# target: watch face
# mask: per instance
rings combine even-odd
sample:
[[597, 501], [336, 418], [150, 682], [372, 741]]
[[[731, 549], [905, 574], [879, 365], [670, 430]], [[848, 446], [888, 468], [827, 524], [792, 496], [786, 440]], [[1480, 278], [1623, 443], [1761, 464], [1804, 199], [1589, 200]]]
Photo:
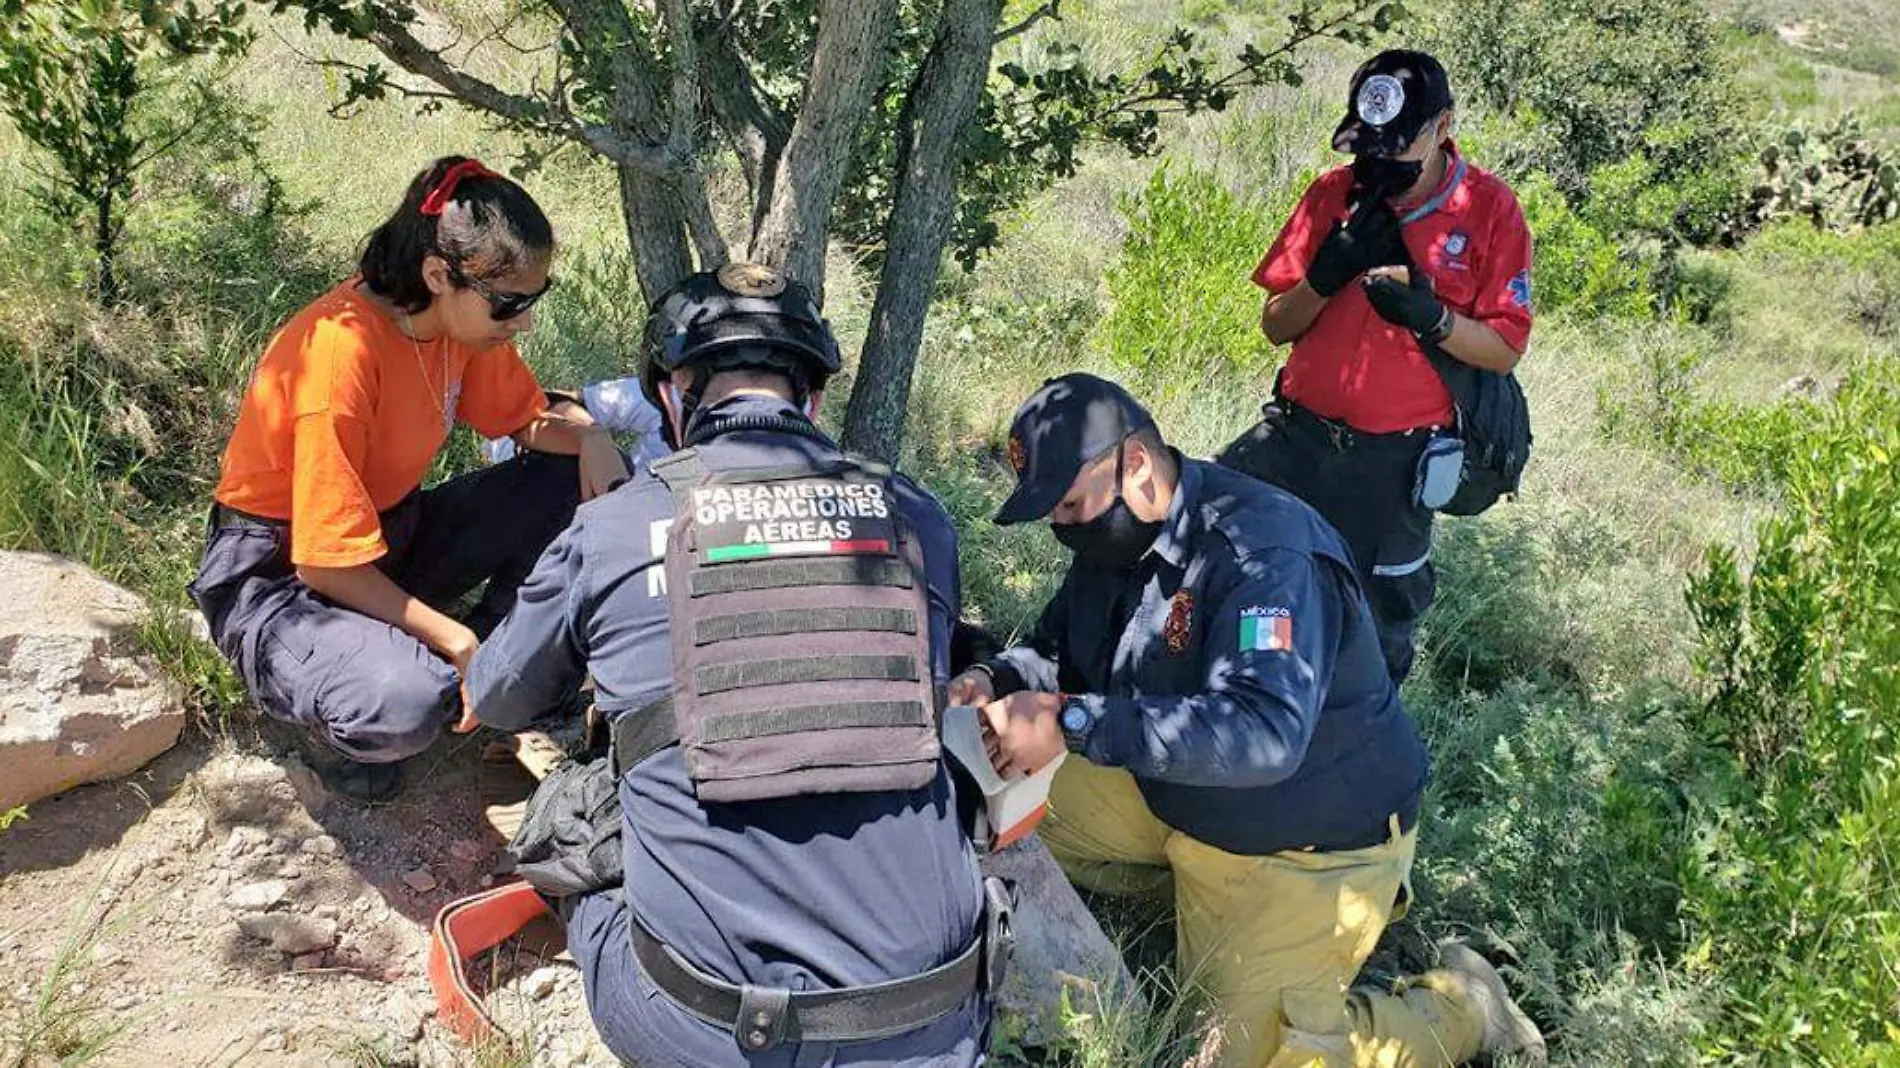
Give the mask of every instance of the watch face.
[[1082, 731], [1089, 725], [1090, 714], [1086, 708], [1079, 703], [1071, 702], [1064, 706], [1061, 717], [1061, 723], [1064, 730], [1072, 733]]

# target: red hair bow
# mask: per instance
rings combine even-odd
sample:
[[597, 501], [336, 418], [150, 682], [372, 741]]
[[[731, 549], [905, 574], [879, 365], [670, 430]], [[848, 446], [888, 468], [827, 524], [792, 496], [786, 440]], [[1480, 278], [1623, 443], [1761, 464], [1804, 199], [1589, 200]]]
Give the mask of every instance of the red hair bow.
[[440, 181], [426, 196], [419, 209], [420, 215], [433, 217], [442, 215], [460, 182], [466, 178], [488, 178], [500, 177], [477, 160], [469, 159], [453, 165], [447, 170]]

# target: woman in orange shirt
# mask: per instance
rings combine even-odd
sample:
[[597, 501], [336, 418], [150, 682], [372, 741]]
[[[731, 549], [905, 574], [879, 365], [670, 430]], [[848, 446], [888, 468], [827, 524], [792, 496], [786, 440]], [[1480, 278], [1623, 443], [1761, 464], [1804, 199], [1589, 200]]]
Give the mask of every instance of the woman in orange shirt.
[[[465, 157], [445, 157], [414, 178], [396, 212], [370, 235], [357, 273], [296, 314], [271, 341], [250, 383], [224, 457], [205, 554], [191, 590], [217, 642], [268, 715], [315, 729], [343, 759], [320, 769], [338, 790], [367, 801], [392, 797], [403, 785], [399, 761], [428, 747], [446, 723], [472, 730], [475, 721], [461, 708], [460, 675], [484, 634], [510, 609], [518, 586], [548, 543], [570, 523], [575, 506], [628, 476], [610, 436], [574, 405], [549, 403], [512, 342], [532, 326], [532, 305], [548, 290], [554, 241], [548, 218], [520, 186]], [[515, 458], [422, 491], [422, 480], [458, 419], [486, 437], [511, 437], [520, 447]], [[464, 622], [443, 611], [485, 582], [484, 593]]]

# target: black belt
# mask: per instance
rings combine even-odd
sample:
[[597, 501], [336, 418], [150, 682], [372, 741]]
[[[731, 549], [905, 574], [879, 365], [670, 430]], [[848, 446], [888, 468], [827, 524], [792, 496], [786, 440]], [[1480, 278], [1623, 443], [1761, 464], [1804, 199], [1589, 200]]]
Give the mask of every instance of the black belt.
[[612, 769], [616, 781], [638, 764], [659, 750], [678, 743], [680, 735], [672, 710], [672, 700], [670, 695], [641, 708], [624, 711], [613, 717], [610, 727]]
[[1434, 426], [1420, 427], [1399, 431], [1378, 433], [1361, 430], [1344, 421], [1328, 418], [1285, 398], [1278, 398], [1275, 402], [1293, 421], [1326, 435], [1335, 451], [1358, 447], [1387, 448], [1417, 448], [1422, 440], [1440, 428]]
[[676, 1005], [698, 1019], [731, 1032], [746, 1053], [762, 1053], [785, 1043], [866, 1041], [898, 1035], [924, 1027], [963, 1005], [974, 992], [998, 990], [1014, 939], [1010, 924], [1010, 891], [1002, 879], [986, 878], [984, 920], [980, 935], [955, 960], [919, 975], [883, 983], [825, 991], [793, 991], [788, 988], [730, 984], [695, 968], [657, 938], [635, 916], [629, 924], [636, 958], [647, 977]]

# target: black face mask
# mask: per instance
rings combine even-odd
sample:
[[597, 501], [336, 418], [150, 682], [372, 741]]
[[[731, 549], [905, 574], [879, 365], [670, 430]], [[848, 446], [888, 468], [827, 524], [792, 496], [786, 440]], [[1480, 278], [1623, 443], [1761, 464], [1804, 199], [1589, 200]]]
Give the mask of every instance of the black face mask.
[[1098, 516], [1085, 522], [1051, 525], [1051, 534], [1080, 558], [1105, 567], [1121, 570], [1132, 568], [1152, 546], [1160, 531], [1164, 521], [1143, 522], [1134, 515], [1122, 495], [1123, 460], [1122, 445], [1117, 445], [1116, 494], [1114, 502]]
[[1354, 156], [1351, 166], [1356, 186], [1376, 196], [1389, 197], [1400, 195], [1413, 187], [1423, 174], [1424, 160], [1405, 161], [1364, 155]]

